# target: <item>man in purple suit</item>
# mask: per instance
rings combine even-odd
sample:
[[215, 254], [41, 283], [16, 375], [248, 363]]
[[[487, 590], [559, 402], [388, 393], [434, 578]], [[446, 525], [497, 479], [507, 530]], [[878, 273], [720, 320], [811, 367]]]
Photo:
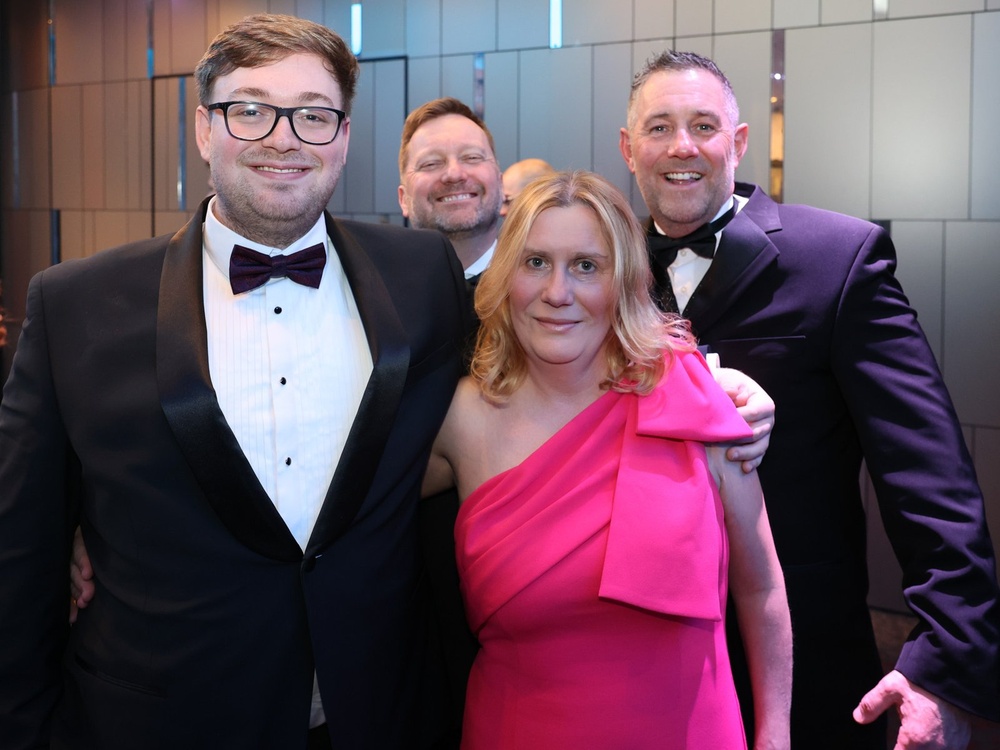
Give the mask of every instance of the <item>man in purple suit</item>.
[[[699, 340], [720, 354], [723, 365], [746, 371], [775, 399], [778, 414], [767, 459], [759, 469], [775, 541], [784, 571], [796, 642], [792, 724], [793, 748], [885, 748], [885, 727], [876, 717], [894, 704], [902, 717], [899, 748], [965, 748], [971, 732], [966, 712], [1000, 720], [1000, 613], [994, 555], [986, 525], [982, 497], [957, 418], [932, 353], [894, 274], [895, 252], [888, 234], [873, 223], [809, 207], [776, 204], [759, 187], [735, 182], [734, 172], [747, 147], [748, 125], [740, 124], [737, 102], [728, 81], [713, 62], [695, 54], [667, 52], [650, 61], [634, 79], [619, 146], [649, 209], [650, 257], [662, 305], [688, 317]], [[862, 458], [871, 473], [885, 526], [903, 570], [905, 599], [919, 620], [893, 671], [882, 677], [867, 606], [866, 531], [858, 479]], [[746, 689], [741, 695], [748, 732], [752, 737], [752, 706]]]

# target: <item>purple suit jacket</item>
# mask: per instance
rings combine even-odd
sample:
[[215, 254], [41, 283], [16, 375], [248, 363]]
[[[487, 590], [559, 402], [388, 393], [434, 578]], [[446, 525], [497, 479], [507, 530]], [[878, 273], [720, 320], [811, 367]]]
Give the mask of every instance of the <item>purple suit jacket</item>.
[[[467, 305], [464, 279], [452, 247], [437, 233], [327, 219], [327, 228], [354, 293], [375, 366], [307, 548], [303, 553], [261, 487], [222, 414], [209, 377], [202, 287], [201, 213], [175, 235], [144, 241], [48, 269], [31, 281], [28, 313], [0, 413], [0, 747], [100, 748], [305, 747], [315, 668], [334, 746], [389, 749], [429, 745], [445, 729], [444, 703], [432, 680], [436, 659], [425, 643], [427, 604], [416, 531], [418, 494], [430, 448], [462, 370], [460, 354]], [[79, 522], [96, 570], [97, 596], [70, 632], [67, 627], [67, 568], [70, 537]]]
[[885, 527], [902, 568], [905, 599], [920, 621], [902, 651], [897, 668], [918, 685], [973, 713], [1000, 720], [1000, 613], [994, 555], [986, 526], [982, 496], [960, 427], [931, 350], [895, 275], [895, 250], [887, 233], [870, 222], [805, 206], [775, 204], [759, 187], [738, 183], [736, 192], [751, 199], [723, 233], [717, 256], [684, 311], [701, 343], [720, 354], [722, 365], [743, 370], [761, 384], [777, 403], [776, 423], [767, 456], [759, 470], [777, 549], [786, 578], [795, 639], [793, 747], [836, 748], [884, 747], [884, 739], [854, 727], [850, 711], [881, 675], [867, 607], [866, 527], [858, 480], [863, 458], [872, 477]]

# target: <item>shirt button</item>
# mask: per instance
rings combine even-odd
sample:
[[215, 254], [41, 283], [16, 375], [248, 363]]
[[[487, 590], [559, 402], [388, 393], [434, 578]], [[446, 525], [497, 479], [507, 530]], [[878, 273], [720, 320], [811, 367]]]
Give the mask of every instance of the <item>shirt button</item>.
[[274, 313], [276, 314], [280, 314], [282, 313], [282, 309], [280, 306], [276, 306], [274, 309]]
[[292, 461], [290, 457], [286, 457], [285, 462], [286, 466], [290, 466], [292, 462]]
[[281, 385], [285, 385], [287, 381], [285, 377], [281, 377], [279, 382], [280, 382]]

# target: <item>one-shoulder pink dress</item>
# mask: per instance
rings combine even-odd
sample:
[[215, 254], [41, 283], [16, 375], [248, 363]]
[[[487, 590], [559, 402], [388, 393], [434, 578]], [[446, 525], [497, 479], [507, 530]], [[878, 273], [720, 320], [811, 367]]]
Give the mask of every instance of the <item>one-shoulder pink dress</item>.
[[468, 618], [482, 645], [469, 680], [462, 742], [464, 750], [609, 749], [745, 750], [746, 745], [726, 647], [724, 622], [728, 553], [721, 501], [708, 467], [703, 443], [743, 437], [750, 432], [697, 353], [681, 354], [656, 389], [646, 397], [610, 392], [603, 395], [518, 466], [485, 482], [462, 504], [456, 526], [458, 566]]

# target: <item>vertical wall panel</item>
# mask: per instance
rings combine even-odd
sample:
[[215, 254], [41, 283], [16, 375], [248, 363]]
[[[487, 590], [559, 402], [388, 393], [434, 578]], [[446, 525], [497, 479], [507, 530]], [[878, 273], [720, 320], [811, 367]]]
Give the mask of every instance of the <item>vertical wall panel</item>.
[[377, 213], [399, 213], [397, 190], [399, 184], [398, 153], [403, 122], [407, 113], [405, 107], [405, 60], [388, 60], [375, 63], [375, 89], [374, 128], [375, 132], [373, 156], [374, 184], [374, 202], [372, 210]]
[[408, 67], [407, 84], [407, 98], [406, 105], [408, 111], [426, 102], [441, 96], [441, 58], [437, 57], [427, 58], [410, 58]]
[[441, 53], [445, 55], [467, 53], [488, 52], [496, 50], [497, 24], [496, 0], [479, 0], [473, 3], [466, 0], [441, 0], [442, 18]]
[[750, 33], [725, 35], [716, 37], [713, 58], [724, 72], [732, 85], [740, 107], [740, 119], [750, 125], [748, 149], [737, 170], [737, 179], [762, 185], [766, 190], [769, 183], [770, 167], [770, 98], [771, 32]]
[[714, 21], [714, 30], [716, 34], [771, 29], [771, 0], [715, 0]]
[[[872, 163], [872, 209], [876, 217], [923, 219], [940, 218], [967, 218], [969, 214], [969, 121], [971, 86], [971, 16], [946, 16], [939, 18], [880, 23], [873, 26], [874, 49]], [[927, 179], [928, 156], [936, 167], [943, 167], [948, 173], [948, 180]]]
[[[361, 73], [356, 97], [351, 116], [349, 155], [337, 191], [343, 201], [343, 210], [352, 213], [369, 213], [373, 211], [375, 186], [374, 161], [376, 114], [375, 109], [377, 76], [375, 62], [364, 62], [361, 66]], [[334, 202], [339, 196], [335, 193]]]
[[13, 33], [8, 32], [3, 40], [10, 46], [3, 58], [3, 64], [6, 71], [7, 83], [13, 90], [22, 90], [47, 86], [49, 78], [49, 31], [47, 3], [35, 2], [6, 2], [5, 7], [9, 27]]
[[947, 222], [945, 232], [945, 317], [943, 369], [962, 423], [1000, 428], [1000, 400], [996, 393], [996, 374], [1000, 369], [1000, 327], [996, 323], [1000, 318], [1000, 300], [996, 293], [996, 280], [1000, 278], [1000, 235], [994, 222]]
[[[362, 55], [366, 58], [406, 55], [406, 0], [366, 0], [362, 4], [363, 13], [362, 34]], [[348, 27], [336, 30], [349, 41], [352, 30]]]
[[[943, 10], [941, 0], [891, 0], [888, 5], [888, 17], [892, 19], [920, 16], [940, 15]], [[981, 11], [984, 7], [983, 0], [947, 0], [947, 13], [955, 13]]]
[[519, 108], [518, 87], [519, 52], [500, 52], [485, 55], [484, 103], [484, 115], [485, 121], [494, 138], [497, 159], [501, 170], [522, 158], [519, 148], [518, 133]]
[[549, 43], [549, 0], [502, 0], [498, 5], [498, 50], [522, 49], [538, 47], [547, 47]]
[[545, 159], [558, 169], [591, 168], [592, 134], [589, 127], [592, 121], [592, 104], [589, 93], [592, 89], [592, 72], [591, 51], [589, 47], [522, 52], [520, 74], [519, 137], [522, 155]]
[[441, 58], [441, 95], [454, 97], [464, 102], [470, 107], [474, 107], [474, 84], [475, 78], [474, 57], [469, 55], [458, 55]]
[[833, 24], [864, 22], [871, 22], [873, 18], [873, 5], [872, 0], [821, 0], [821, 23], [826, 25]]
[[324, 25], [338, 33], [344, 38], [349, 40], [351, 31], [351, 6], [355, 0], [325, 0], [323, 21]]
[[629, 89], [632, 73], [632, 44], [601, 45], [594, 48], [593, 113], [593, 170], [605, 177], [629, 196], [632, 178], [619, 149], [619, 131], [626, 123], [626, 113]]
[[212, 29], [208, 25], [205, 0], [171, 0], [169, 19], [169, 67], [161, 68], [157, 64], [157, 72], [162, 74], [181, 75], [191, 73], [206, 49], [207, 43], [221, 28], [246, 14], [237, 12], [227, 19], [222, 12], [216, 26]]
[[997, 134], [997, 124], [1000, 120], [1000, 84], [997, 80], [997, 73], [1000, 69], [1000, 13], [984, 13], [973, 16], [973, 41], [971, 163], [971, 218], [1000, 220], [1000, 139]]
[[944, 222], [893, 221], [891, 225], [892, 237], [897, 250], [898, 261], [896, 275], [903, 287], [912, 306], [918, 312], [918, 319], [939, 362], [942, 358], [943, 324], [943, 291], [942, 276], [944, 265]]
[[820, 0], [774, 0], [773, 17], [773, 28], [782, 29], [804, 26], [814, 26], [819, 24], [820, 12]]
[[786, 31], [785, 90], [784, 201], [791, 203], [806, 203], [864, 218], [870, 218], [869, 196], [871, 133], [871, 28], [862, 24]]
[[52, 193], [53, 207], [61, 209], [77, 209], [83, 206], [83, 187], [82, 180], [84, 147], [82, 121], [83, 106], [81, 86], [61, 86], [51, 90], [52, 111], [52, 170], [53, 178]]
[[56, 2], [54, 10], [54, 19], [56, 75], [56, 84], [70, 84], [86, 82], [94, 82], [102, 80], [103, 44], [104, 28], [102, 11], [82, 3]]
[[675, 0], [676, 5], [675, 26], [677, 37], [683, 37], [705, 35], [712, 34], [714, 2], [707, 2], [703, 0]]
[[82, 139], [84, 146], [81, 156], [83, 193], [81, 207], [91, 209], [100, 209], [105, 207], [105, 182], [106, 172], [105, 149], [106, 117], [110, 119], [116, 117], [117, 113], [106, 110], [104, 92], [105, 84], [90, 84], [81, 87], [82, 107], [80, 121], [75, 125], [82, 130]]
[[441, 0], [428, 1], [424, 0], [406, 0], [406, 36], [407, 54], [412, 57], [441, 54]]
[[[199, 59], [207, 44], [207, 40], [212, 38], [218, 32], [248, 15], [271, 12], [269, 5], [269, 0], [215, 0], [218, 4], [218, 16], [214, 25], [209, 21], [207, 27], [207, 39], [199, 45], [198, 55], [193, 58], [195, 62]], [[195, 1], [191, 8], [192, 12], [197, 12]], [[178, 69], [174, 72], [186, 72]], [[187, 71], [193, 69], [193, 64]]]
[[675, 0], [633, 0], [634, 14], [633, 39], [663, 38], [674, 36]]
[[1, 163], [6, 165], [4, 180], [4, 206], [12, 208], [47, 208], [50, 204], [50, 102], [50, 91], [45, 88], [12, 93], [2, 99], [8, 108], [4, 115], [4, 159]]
[[609, 3], [604, 0], [576, 0], [576, 2], [563, 2], [563, 46], [570, 46], [625, 41], [630, 40], [633, 26], [632, 15], [632, 3]]
[[152, 150], [153, 128], [151, 112], [152, 100], [152, 81], [145, 80], [128, 83], [126, 88], [127, 102], [123, 116], [125, 127], [125, 139], [119, 144], [127, 156], [126, 205], [128, 209], [149, 211], [152, 207], [152, 182], [153, 154]]

